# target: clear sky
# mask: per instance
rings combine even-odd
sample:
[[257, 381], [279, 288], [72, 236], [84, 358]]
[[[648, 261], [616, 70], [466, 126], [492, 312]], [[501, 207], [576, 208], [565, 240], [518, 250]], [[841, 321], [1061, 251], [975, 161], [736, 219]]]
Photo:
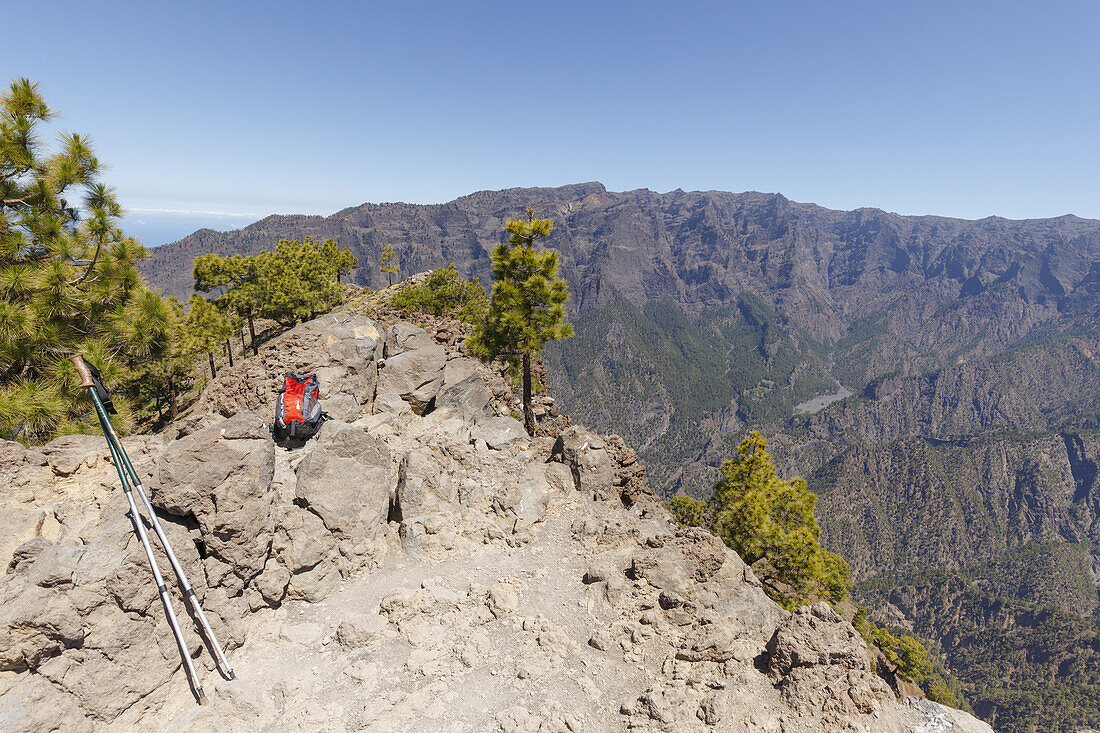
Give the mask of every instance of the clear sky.
[[1072, 213], [1100, 219], [1100, 4], [989, 2], [579, 2], [202, 3], [86, 2], [22, 2], [4, 11], [0, 82], [24, 75], [38, 82], [49, 103], [64, 115], [55, 128], [90, 134], [129, 215], [127, 228], [151, 245], [172, 241], [201, 226], [232, 229], [270, 213], [328, 213], [367, 201], [441, 202], [476, 190], [600, 180], [610, 188], [762, 190], [839, 209], [872, 206], [903, 213], [1030, 218]]

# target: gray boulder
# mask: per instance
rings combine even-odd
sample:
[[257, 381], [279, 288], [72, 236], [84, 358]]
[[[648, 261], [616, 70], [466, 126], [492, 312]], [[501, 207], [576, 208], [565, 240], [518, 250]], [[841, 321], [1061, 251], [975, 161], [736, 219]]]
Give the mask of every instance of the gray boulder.
[[57, 476], [69, 476], [76, 472], [79, 468], [93, 461], [100, 456], [105, 456], [109, 454], [108, 448], [102, 437], [95, 435], [70, 435], [57, 438], [41, 447], [40, 452], [46, 457], [48, 464]]
[[601, 437], [578, 426], [572, 426], [564, 431], [558, 438], [553, 451], [555, 458], [570, 467], [578, 489], [598, 500], [606, 500], [612, 494], [616, 476], [616, 466], [607, 449], [607, 445]]
[[406, 321], [395, 323], [392, 327], [385, 329], [384, 357], [388, 359], [392, 356], [405, 352], [435, 345], [437, 343], [428, 332]]
[[353, 650], [368, 647], [378, 640], [386, 625], [386, 620], [377, 614], [357, 614], [340, 622], [335, 633], [335, 639], [344, 649]]
[[826, 721], [840, 721], [857, 714], [871, 713], [894, 699], [893, 692], [884, 680], [875, 673], [866, 645], [852, 626], [841, 617], [825, 602], [800, 608], [778, 627], [767, 645], [769, 673], [788, 704], [795, 710], [820, 712]]
[[477, 422], [471, 431], [470, 436], [471, 440], [483, 440], [488, 447], [497, 450], [501, 450], [518, 442], [529, 442], [529, 437], [522, 423], [510, 417], [490, 417]]
[[528, 470], [507, 483], [495, 499], [497, 512], [514, 518], [513, 531], [517, 532], [542, 520], [547, 510], [550, 499], [556, 492], [560, 495], [562, 484], [560, 477], [554, 470], [545, 464], [535, 464]]
[[341, 554], [347, 561], [345, 573], [360, 566], [364, 561], [375, 554], [379, 535], [385, 528], [396, 481], [391, 454], [386, 445], [361, 428], [329, 420], [321, 429], [316, 442], [297, 468], [296, 503], [317, 515], [336, 540]]
[[769, 661], [767, 665], [772, 676], [779, 678], [789, 675], [796, 668], [835, 665], [848, 669], [872, 671], [871, 659], [865, 644], [854, 628], [826, 603], [801, 607], [779, 626], [768, 644]]
[[444, 368], [444, 390], [466, 380], [472, 376], [479, 375], [479, 380], [484, 386], [485, 380], [479, 367], [478, 362], [468, 358], [450, 358], [447, 362]]
[[272, 437], [268, 428], [256, 413], [243, 413], [187, 436], [170, 445], [158, 461], [155, 481], [150, 488], [154, 504], [179, 517], [191, 517], [199, 526], [207, 554], [232, 568], [237, 591], [250, 579], [262, 571], [268, 554], [275, 523], [275, 495], [272, 488], [274, 465]]
[[272, 554], [277, 562], [268, 562], [276, 576], [267, 582], [274, 589], [267, 591], [273, 596], [273, 601], [278, 600], [278, 580], [286, 579], [282, 589], [286, 598], [307, 600], [313, 602], [319, 601], [331, 592], [340, 579], [339, 568], [341, 561], [336, 541], [317, 514], [295, 506], [283, 508], [272, 544]]
[[[474, 422], [492, 417], [493, 413], [489, 406], [492, 396], [481, 377], [476, 370], [462, 380], [445, 387], [437, 399], [435, 409], [442, 415], [459, 418], [465, 422]], [[454, 362], [448, 362], [448, 366]]]
[[323, 412], [330, 417], [346, 422], [353, 422], [361, 416], [362, 408], [351, 395], [341, 393], [325, 398], [321, 398], [320, 402]]
[[404, 456], [400, 464], [396, 489], [396, 507], [400, 514], [403, 522], [409, 522], [428, 515], [455, 508], [457, 504], [458, 494], [457, 486], [451, 481], [449, 475], [443, 471], [437, 454], [428, 447], [421, 447], [413, 450]]
[[444, 347], [434, 343], [419, 348], [402, 352], [386, 358], [379, 375], [375, 412], [404, 412], [403, 401], [414, 414], [422, 415], [434, 408], [434, 402], [443, 383], [443, 370], [447, 360]]

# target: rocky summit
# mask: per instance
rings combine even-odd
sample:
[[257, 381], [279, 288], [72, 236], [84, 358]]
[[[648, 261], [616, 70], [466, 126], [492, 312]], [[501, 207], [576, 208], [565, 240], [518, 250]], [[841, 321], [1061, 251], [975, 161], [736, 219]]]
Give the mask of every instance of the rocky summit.
[[[210, 704], [199, 707], [189, 687], [141, 547], [134, 537], [106, 444], [100, 436], [65, 436], [36, 449], [0, 442], [1, 558], [8, 570], [0, 579], [0, 728], [11, 731], [165, 730], [580, 731], [990, 731], [987, 725], [961, 712], [898, 694], [874, 672], [868, 651], [854, 628], [823, 603], [788, 614], [766, 597], [751, 569], [709, 532], [678, 528], [645, 486], [643, 465], [622, 439], [558, 421], [546, 436], [531, 438], [511, 415], [515, 400], [503, 376], [467, 357], [455, 332], [334, 313], [300, 325], [210, 382], [195, 407], [159, 435], [127, 438], [127, 448], [239, 679], [224, 680], [186, 613], [180, 619]], [[317, 373], [328, 419], [317, 436], [300, 445], [276, 445], [268, 424], [284, 372]], [[177, 610], [185, 608], [174, 578], [169, 580]]]

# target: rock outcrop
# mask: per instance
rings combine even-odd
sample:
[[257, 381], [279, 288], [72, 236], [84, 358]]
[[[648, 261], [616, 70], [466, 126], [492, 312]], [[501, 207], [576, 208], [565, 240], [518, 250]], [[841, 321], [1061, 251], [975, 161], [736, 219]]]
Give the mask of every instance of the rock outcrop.
[[[8, 570], [0, 579], [0, 723], [6, 730], [467, 730], [472, 731], [911, 730], [945, 720], [961, 731], [989, 730], [971, 717], [924, 701], [900, 702], [874, 673], [859, 635], [826, 605], [787, 614], [766, 597], [749, 567], [708, 532], [677, 528], [644, 484], [644, 468], [624, 441], [575, 426], [533, 438], [509, 414], [496, 374], [462, 355], [460, 345], [405, 323], [382, 325], [362, 316], [330, 315], [297, 327], [212, 382], [192, 411], [163, 434], [124, 440], [218, 637], [227, 648], [240, 679], [222, 680], [188, 618], [180, 619], [212, 705], [199, 708], [191, 695], [142, 551], [132, 534], [103, 440], [94, 436], [63, 437], [37, 450], [0, 442], [0, 505], [6, 519], [0, 549]], [[305, 445], [277, 446], [266, 424], [283, 371], [319, 373], [328, 421]]]

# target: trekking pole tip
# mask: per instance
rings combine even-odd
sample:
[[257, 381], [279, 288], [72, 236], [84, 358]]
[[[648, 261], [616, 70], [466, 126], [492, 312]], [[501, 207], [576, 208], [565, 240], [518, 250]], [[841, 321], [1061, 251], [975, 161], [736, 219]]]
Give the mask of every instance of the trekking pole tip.
[[236, 674], [235, 673], [232, 669], [228, 669], [228, 676], [230, 680], [236, 680], [237, 678]]
[[203, 706], [208, 705], [208, 700], [207, 698], [200, 688], [198, 691], [198, 703]]

